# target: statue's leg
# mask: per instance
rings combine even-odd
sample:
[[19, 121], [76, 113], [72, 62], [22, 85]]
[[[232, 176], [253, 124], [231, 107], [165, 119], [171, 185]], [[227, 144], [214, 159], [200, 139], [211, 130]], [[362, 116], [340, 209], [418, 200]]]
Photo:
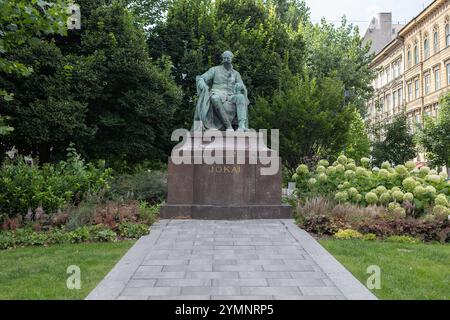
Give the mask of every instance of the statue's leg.
[[212, 95], [211, 98], [211, 102], [214, 109], [219, 117], [220, 121], [225, 125], [226, 130], [233, 130], [232, 126], [228, 118], [223, 106], [220, 96], [216, 95]]
[[244, 95], [240, 94], [238, 94], [234, 96], [234, 101], [236, 105], [237, 111], [237, 115], [239, 126], [238, 131], [248, 131], [248, 109], [246, 104]]

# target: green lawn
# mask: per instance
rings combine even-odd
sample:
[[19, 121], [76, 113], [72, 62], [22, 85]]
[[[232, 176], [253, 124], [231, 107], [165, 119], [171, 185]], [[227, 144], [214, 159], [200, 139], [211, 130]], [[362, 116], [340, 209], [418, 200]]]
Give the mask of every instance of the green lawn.
[[370, 274], [366, 274], [367, 267], [371, 265], [378, 265], [381, 270], [381, 289], [372, 291], [379, 299], [450, 299], [450, 245], [434, 244], [405, 244], [376, 241], [346, 240], [327, 240], [320, 240], [321, 244], [357, 278], [365, 285]]
[[[113, 243], [91, 243], [54, 245], [47, 247], [31, 247], [0, 251], [0, 299], [83, 299], [100, 281], [112, 268], [119, 259], [125, 254], [135, 241], [124, 241]], [[80, 267], [81, 273], [81, 290], [67, 290], [66, 281], [69, 276], [66, 271], [69, 265], [76, 265]]]

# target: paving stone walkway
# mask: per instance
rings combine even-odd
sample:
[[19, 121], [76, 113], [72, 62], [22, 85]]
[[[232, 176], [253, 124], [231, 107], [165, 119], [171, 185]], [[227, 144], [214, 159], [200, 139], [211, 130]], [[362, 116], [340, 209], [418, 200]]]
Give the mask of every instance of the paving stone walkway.
[[141, 238], [119, 262], [86, 299], [152, 299], [221, 300], [332, 299], [376, 299], [374, 295], [357, 280], [307, 233], [296, 226], [292, 220], [203, 221], [199, 220], [161, 220], [152, 226], [150, 234]]

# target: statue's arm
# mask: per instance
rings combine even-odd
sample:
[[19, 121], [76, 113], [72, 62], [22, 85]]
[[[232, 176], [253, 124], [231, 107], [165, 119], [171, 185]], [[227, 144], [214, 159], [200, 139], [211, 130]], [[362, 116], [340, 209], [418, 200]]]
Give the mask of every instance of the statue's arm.
[[240, 73], [238, 72], [237, 71], [236, 78], [235, 88], [235, 93], [242, 93], [246, 88], [241, 77]]
[[213, 80], [214, 76], [214, 70], [215, 69], [211, 68], [209, 70], [200, 76], [197, 77], [197, 87], [201, 89], [206, 88], [207, 88], [207, 83]]

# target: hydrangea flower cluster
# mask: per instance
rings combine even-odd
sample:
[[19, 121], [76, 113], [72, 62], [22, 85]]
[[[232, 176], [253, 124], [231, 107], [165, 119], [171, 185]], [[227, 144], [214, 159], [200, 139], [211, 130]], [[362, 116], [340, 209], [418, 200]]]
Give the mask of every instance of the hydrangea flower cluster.
[[339, 203], [350, 203], [362, 206], [378, 205], [385, 206], [394, 216], [405, 216], [407, 210], [413, 209], [415, 214], [426, 214], [431, 215], [435, 214], [450, 215], [450, 184], [447, 173], [443, 172], [439, 173], [425, 166], [417, 169], [414, 162], [409, 161], [404, 164], [393, 167], [391, 163], [386, 161], [382, 163], [381, 168], [372, 167], [368, 158], [363, 158], [358, 162], [341, 154], [335, 162], [331, 163], [326, 160], [320, 160], [314, 170], [310, 170], [306, 165], [300, 164], [292, 178], [296, 182], [299, 197], [323, 196], [332, 198]]

